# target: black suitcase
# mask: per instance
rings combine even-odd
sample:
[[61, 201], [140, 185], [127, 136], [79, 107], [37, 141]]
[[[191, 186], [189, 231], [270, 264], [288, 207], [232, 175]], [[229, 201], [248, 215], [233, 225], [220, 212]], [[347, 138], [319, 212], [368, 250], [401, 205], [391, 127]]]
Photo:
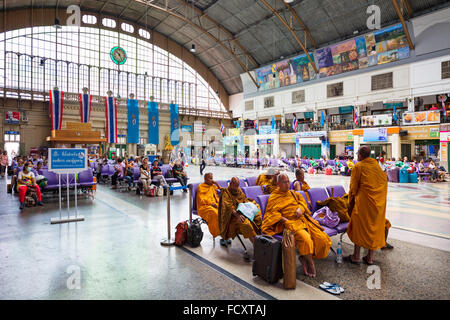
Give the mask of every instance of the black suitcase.
[[269, 236], [265, 235], [256, 236], [254, 243], [254, 260], [253, 264], [252, 269], [253, 276], [258, 276], [262, 278], [268, 282], [272, 284], [277, 282], [283, 276], [282, 267], [282, 249], [281, 242]]

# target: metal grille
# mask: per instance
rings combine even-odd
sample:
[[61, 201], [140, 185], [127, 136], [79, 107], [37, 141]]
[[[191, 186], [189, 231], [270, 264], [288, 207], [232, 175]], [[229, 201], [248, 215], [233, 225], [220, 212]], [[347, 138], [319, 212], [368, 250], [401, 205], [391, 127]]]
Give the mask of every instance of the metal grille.
[[388, 73], [372, 76], [372, 91], [381, 90], [391, 88], [393, 88], [393, 73], [391, 72], [389, 73]]
[[327, 97], [329, 98], [343, 96], [343, 82], [339, 82], [341, 83], [338, 83], [327, 85]]
[[305, 102], [305, 90], [298, 90], [300, 91], [296, 91], [292, 92], [292, 104], [298, 103], [302, 103]]

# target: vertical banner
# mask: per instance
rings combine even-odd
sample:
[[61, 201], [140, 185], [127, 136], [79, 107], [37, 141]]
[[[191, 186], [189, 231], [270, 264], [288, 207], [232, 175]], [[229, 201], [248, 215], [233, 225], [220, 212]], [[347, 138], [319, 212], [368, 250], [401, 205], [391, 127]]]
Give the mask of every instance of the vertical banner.
[[112, 97], [105, 97], [106, 122], [106, 133], [107, 143], [117, 143], [117, 113], [116, 98]]
[[87, 94], [79, 94], [80, 100], [80, 112], [81, 122], [83, 123], [87, 123], [90, 121], [91, 107], [92, 96], [86, 93]]
[[171, 126], [171, 142], [172, 146], [175, 146], [179, 144], [179, 109], [178, 104], [170, 104], [170, 108]]
[[58, 90], [50, 90], [50, 103], [51, 125], [51, 130], [61, 130], [62, 123], [63, 109], [63, 92]]
[[134, 99], [128, 99], [128, 143], [138, 144], [139, 142], [139, 111], [138, 100]]
[[159, 143], [159, 118], [158, 103], [156, 102], [148, 102], [148, 110], [149, 132], [149, 136], [148, 143], [151, 144], [158, 145]]
[[298, 122], [298, 121], [295, 115], [293, 115], [293, 126], [294, 132], [297, 132]]

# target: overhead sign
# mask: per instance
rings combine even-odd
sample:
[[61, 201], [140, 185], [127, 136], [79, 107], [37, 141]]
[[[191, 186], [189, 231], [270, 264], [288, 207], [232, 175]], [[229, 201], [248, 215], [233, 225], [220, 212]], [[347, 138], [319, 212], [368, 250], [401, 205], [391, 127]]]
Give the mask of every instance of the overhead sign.
[[192, 132], [193, 130], [193, 126], [191, 125], [182, 125], [181, 127], [181, 131], [184, 132]]
[[5, 123], [8, 124], [19, 124], [20, 122], [20, 117], [19, 119], [20, 114], [19, 112], [11, 111], [6, 111], [5, 114]]
[[392, 114], [379, 114], [381, 115], [377, 115], [365, 116], [361, 117], [361, 126], [363, 127], [384, 126], [388, 126], [392, 125]]
[[89, 162], [87, 157], [88, 153], [86, 148], [50, 148], [48, 152], [49, 156], [49, 171], [50, 171], [62, 174], [78, 173], [84, 171], [88, 169], [87, 163]]
[[407, 112], [403, 114], [403, 125], [410, 125], [427, 124], [440, 123], [440, 110], [434, 110], [434, 111], [412, 112]]
[[296, 136], [300, 138], [306, 138], [315, 137], [328, 136], [328, 135], [327, 131], [310, 131], [306, 132], [300, 132], [296, 133]]
[[370, 129], [364, 129], [363, 140], [365, 142], [387, 142], [387, 129], [385, 128], [372, 128]]

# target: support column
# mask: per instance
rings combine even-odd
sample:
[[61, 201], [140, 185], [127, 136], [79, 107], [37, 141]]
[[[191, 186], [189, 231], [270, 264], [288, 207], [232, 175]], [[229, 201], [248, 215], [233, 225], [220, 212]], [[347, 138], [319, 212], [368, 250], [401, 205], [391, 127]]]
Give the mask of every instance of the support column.
[[400, 159], [401, 155], [401, 140], [399, 134], [393, 134], [391, 139], [392, 143], [392, 157], [394, 157], [396, 159]]
[[353, 144], [354, 142], [354, 160], [357, 160], [357, 153], [360, 147], [360, 145], [361, 137], [358, 135], [353, 135], [354, 139]]

